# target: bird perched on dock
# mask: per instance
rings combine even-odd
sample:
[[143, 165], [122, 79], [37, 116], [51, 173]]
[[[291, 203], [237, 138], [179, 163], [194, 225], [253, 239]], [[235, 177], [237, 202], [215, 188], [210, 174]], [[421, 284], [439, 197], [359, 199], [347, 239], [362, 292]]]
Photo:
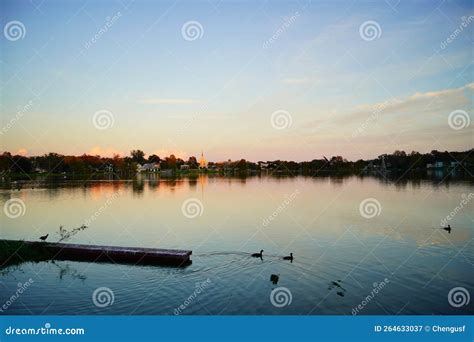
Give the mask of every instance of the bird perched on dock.
[[255, 257], [262, 258], [264, 250], [263, 249], [259, 252], [261, 253], [254, 253], [250, 256]]
[[49, 234], [47, 234], [45, 235], [40, 237], [39, 239], [42, 241], [46, 241], [47, 237], [48, 239]]
[[444, 230], [448, 231], [449, 234], [451, 231], [451, 227], [449, 224], [447, 227], [443, 227]]
[[270, 278], [270, 280], [275, 286], [278, 283], [279, 279], [279, 275], [273, 274], [272, 274]]
[[291, 254], [288, 256], [283, 257], [284, 260], [289, 260], [293, 261], [294, 257], [293, 258], [293, 253], [289, 253]]

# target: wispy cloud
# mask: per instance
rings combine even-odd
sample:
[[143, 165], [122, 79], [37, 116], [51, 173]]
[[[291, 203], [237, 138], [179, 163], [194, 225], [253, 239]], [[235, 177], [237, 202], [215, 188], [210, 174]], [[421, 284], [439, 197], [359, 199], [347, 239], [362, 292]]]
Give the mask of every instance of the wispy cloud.
[[[401, 98], [389, 98], [383, 102], [360, 105], [333, 115], [320, 113], [320, 117], [302, 124], [300, 130], [296, 133], [298, 137], [306, 137], [307, 141], [323, 151], [331, 152], [331, 148], [343, 145], [347, 155], [357, 155], [363, 153], [363, 157], [372, 157], [391, 150], [400, 149], [426, 151], [433, 149], [452, 150], [458, 150], [467, 149], [466, 142], [472, 139], [472, 129], [458, 130], [450, 129], [448, 122], [448, 115], [455, 110], [463, 110], [472, 114], [472, 108], [474, 96], [474, 83], [468, 83], [461, 87], [422, 92], [417, 92], [412, 95]], [[289, 143], [294, 140], [296, 136], [288, 136], [285, 142]]]
[[139, 101], [139, 103], [144, 104], [167, 104], [171, 105], [188, 104], [196, 104], [201, 102], [194, 99], [188, 98], [147, 98], [149, 99], [144, 99]]
[[305, 77], [303, 78], [286, 78], [282, 80], [283, 83], [288, 84], [294, 85], [310, 83], [311, 81], [311, 79]]
[[474, 83], [470, 83], [461, 87], [427, 92], [418, 92], [406, 98], [398, 99], [389, 99], [385, 102], [370, 104], [365, 104], [357, 107], [352, 112], [340, 115], [334, 120], [338, 123], [344, 123], [348, 124], [352, 122], [365, 118], [375, 111], [381, 109], [380, 117], [386, 117], [390, 115], [396, 115], [399, 120], [402, 114], [409, 114], [411, 118], [418, 116], [424, 116], [426, 113], [435, 114], [442, 112], [447, 114], [456, 109], [462, 108], [472, 102], [474, 87]]

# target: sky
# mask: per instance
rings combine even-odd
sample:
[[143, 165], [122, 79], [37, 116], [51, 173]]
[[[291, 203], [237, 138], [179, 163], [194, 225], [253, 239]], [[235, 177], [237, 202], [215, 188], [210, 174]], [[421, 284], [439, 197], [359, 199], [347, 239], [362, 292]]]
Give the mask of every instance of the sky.
[[116, 153], [126, 156], [133, 148], [163, 157], [172, 153], [183, 158], [204, 152], [208, 160], [310, 160], [339, 154], [350, 160], [368, 159], [397, 150], [428, 152], [432, 150], [464, 151], [474, 147], [474, 66], [474, 10], [472, 1], [231, 1], [143, 1], [139, 0], [67, 1], [4, 1], [0, 2], [0, 41], [1, 105], [0, 150], [27, 155], [39, 155], [50, 152], [79, 155], [85, 153], [110, 156]]

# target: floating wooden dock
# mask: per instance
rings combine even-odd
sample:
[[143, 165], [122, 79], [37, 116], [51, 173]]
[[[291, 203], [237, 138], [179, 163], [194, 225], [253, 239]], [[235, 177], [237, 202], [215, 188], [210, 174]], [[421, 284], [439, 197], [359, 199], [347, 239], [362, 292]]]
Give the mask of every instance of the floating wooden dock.
[[108, 246], [76, 244], [20, 241], [27, 247], [40, 251], [44, 251], [46, 255], [51, 255], [54, 260], [88, 261], [97, 262], [125, 263], [130, 264], [165, 265], [180, 266], [185, 266], [191, 264], [190, 257], [193, 251], [187, 250], [159, 249], [151, 248], [129, 247]]

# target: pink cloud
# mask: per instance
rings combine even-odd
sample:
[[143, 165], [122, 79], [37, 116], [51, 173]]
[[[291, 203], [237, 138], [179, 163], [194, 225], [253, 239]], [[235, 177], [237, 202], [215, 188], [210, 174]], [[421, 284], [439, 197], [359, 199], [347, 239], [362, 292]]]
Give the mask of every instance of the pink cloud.
[[25, 148], [20, 148], [17, 152], [18, 155], [26, 156], [28, 154], [28, 150]]

